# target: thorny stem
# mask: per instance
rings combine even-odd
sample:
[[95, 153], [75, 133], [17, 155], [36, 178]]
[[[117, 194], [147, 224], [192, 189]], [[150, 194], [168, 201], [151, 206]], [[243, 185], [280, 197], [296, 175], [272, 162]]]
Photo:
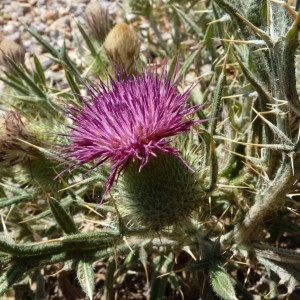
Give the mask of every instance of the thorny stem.
[[[286, 195], [295, 183], [300, 175], [300, 170], [298, 169], [293, 171], [291, 165], [290, 157], [286, 156], [283, 161], [282, 165], [278, 171], [276, 177], [270, 182], [265, 190], [261, 193], [257, 194], [255, 203], [250, 209], [242, 222], [238, 224], [234, 230], [234, 237], [235, 243], [239, 245], [247, 243], [253, 240], [256, 234], [259, 227], [263, 222], [265, 218], [269, 216], [277, 210], [280, 205], [282, 205], [285, 199]], [[299, 163], [299, 157], [295, 163]]]
[[252, 245], [254, 253], [258, 256], [259, 256], [275, 261], [294, 264], [299, 264], [300, 260], [300, 255], [299, 251], [295, 250], [286, 249], [282, 248], [272, 247], [268, 245], [263, 245], [255, 243], [252, 244]]
[[[40, 250], [30, 257], [14, 257], [9, 256], [13, 262], [10, 268], [2, 272], [0, 279], [0, 296], [12, 284], [21, 278], [30, 270], [51, 264], [75, 259], [84, 259], [88, 261], [93, 261], [100, 258], [127, 253], [132, 250], [136, 250], [143, 244], [146, 246], [157, 246], [165, 245], [174, 246], [178, 245], [178, 242], [167, 238], [157, 238], [131, 237], [128, 241], [131, 248], [119, 239], [116, 243], [111, 243], [111, 247], [107, 247], [107, 245], [101, 249], [96, 245], [88, 250], [82, 248], [77, 244], [73, 244], [69, 249], [61, 249], [61, 251], [55, 252], [50, 252], [46, 249], [40, 248]], [[54, 242], [55, 245], [60, 243]], [[79, 234], [78, 236], [83, 236]]]
[[[72, 234], [61, 238], [40, 243], [22, 244], [12, 244], [4, 241], [0, 241], [0, 252], [1, 252], [16, 258], [37, 258], [43, 256], [66, 252], [69, 253], [80, 251], [91, 251], [99, 249], [101, 247], [106, 247], [111, 244], [120, 243], [124, 244], [122, 237], [118, 231], [98, 231], [97, 232], [81, 233]], [[159, 240], [160, 245], [173, 244], [175, 245], [177, 242], [174, 236], [166, 234], [167, 235], [161, 235], [159, 239], [149, 237], [149, 233], [140, 230], [138, 231], [130, 231], [126, 232], [126, 237], [128, 241], [133, 244], [140, 239], [144, 242], [147, 241], [153, 245]], [[148, 237], [143, 236], [148, 233]]]

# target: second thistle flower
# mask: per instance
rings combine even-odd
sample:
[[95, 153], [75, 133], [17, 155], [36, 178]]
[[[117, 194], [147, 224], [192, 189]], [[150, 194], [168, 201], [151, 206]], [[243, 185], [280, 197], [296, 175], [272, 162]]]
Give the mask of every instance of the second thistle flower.
[[[102, 81], [97, 88], [90, 90], [91, 99], [84, 102], [83, 108], [67, 107], [74, 125], [70, 126], [71, 131], [68, 135], [71, 143], [64, 148], [64, 158], [73, 160], [75, 168], [86, 163], [93, 161], [92, 169], [107, 162], [112, 164], [111, 173], [107, 181], [105, 194], [110, 190], [117, 177], [122, 173], [122, 180], [118, 186], [120, 198], [119, 203], [126, 215], [134, 214], [138, 221], [149, 227], [157, 229], [177, 222], [182, 218], [186, 218], [190, 213], [201, 205], [204, 195], [203, 189], [196, 187], [199, 183], [193, 172], [181, 156], [178, 149], [172, 146], [172, 139], [177, 135], [189, 131], [191, 126], [207, 120], [193, 120], [192, 117], [195, 112], [200, 109], [201, 105], [190, 107], [187, 103], [191, 88], [183, 93], [178, 92], [176, 82], [165, 71], [161, 74], [149, 69], [144, 71], [142, 75], [131, 77], [120, 76], [115, 79], [111, 79], [111, 87], [106, 86]], [[146, 189], [151, 192], [147, 198], [145, 193]], [[170, 174], [170, 180], [162, 179]], [[164, 207], [164, 203], [168, 203], [168, 207]], [[151, 216], [155, 216], [152, 221]], [[161, 212], [164, 208], [165, 212]]]

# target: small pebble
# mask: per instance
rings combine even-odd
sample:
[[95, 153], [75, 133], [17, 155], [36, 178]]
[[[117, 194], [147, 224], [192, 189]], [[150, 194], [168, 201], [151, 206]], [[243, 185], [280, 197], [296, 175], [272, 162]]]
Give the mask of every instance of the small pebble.
[[[92, 0], [0, 0], [0, 39], [3, 35], [14, 41], [21, 41], [26, 51], [26, 56], [25, 63], [28, 64], [28, 69], [32, 69], [33, 61], [33, 55], [36, 55], [43, 63], [48, 78], [54, 82], [61, 81], [64, 76], [64, 72], [62, 68], [59, 64], [54, 64], [50, 54], [44, 48], [25, 28], [28, 27], [35, 29], [40, 35], [56, 49], [60, 50], [65, 43], [70, 57], [77, 63], [82, 64], [83, 58], [76, 47], [74, 40], [81, 36], [76, 22], [84, 23], [83, 15], [87, 4]], [[118, 0], [109, 1], [103, 0], [96, 0], [108, 9], [111, 15], [115, 15], [118, 4]], [[117, 21], [117, 18], [112, 18]], [[49, 68], [56, 68], [50, 70]]]

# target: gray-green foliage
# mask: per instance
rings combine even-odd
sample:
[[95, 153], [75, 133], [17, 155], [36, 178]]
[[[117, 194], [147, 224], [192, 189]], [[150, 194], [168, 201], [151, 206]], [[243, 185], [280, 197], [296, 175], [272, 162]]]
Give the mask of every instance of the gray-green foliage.
[[[300, 92], [298, 31], [300, 16], [294, 7], [283, 1], [271, 1], [213, 0], [206, 3], [198, 1], [149, 1], [144, 9], [139, 2], [129, 1], [136, 13], [136, 22], [147, 22], [149, 27], [141, 26], [139, 35], [148, 52], [160, 58], [168, 57], [171, 73], [175, 67], [177, 56], [181, 62], [181, 70], [187, 80], [200, 81], [191, 94], [191, 104], [208, 103], [197, 114], [197, 118], [210, 120], [196, 127], [191, 134], [178, 139], [183, 158], [192, 158], [196, 173], [191, 175], [198, 204], [193, 206], [177, 227], [159, 219], [160, 226], [143, 226], [147, 216], [126, 218], [126, 202], [121, 200], [130, 188], [147, 193], [147, 187], [130, 187], [130, 174], [139, 170], [131, 170], [121, 178], [118, 188], [99, 207], [99, 203], [110, 170], [102, 167], [87, 173], [88, 165], [72, 171], [61, 173], [71, 163], [52, 156], [56, 149], [50, 143], [66, 143], [65, 137], [48, 132], [71, 123], [65, 113], [65, 103], [81, 105], [79, 94], [85, 91], [82, 81], [93, 81], [99, 75], [106, 79], [105, 70], [109, 67], [101, 46], [90, 38], [82, 25], [78, 27], [85, 45], [86, 66], [78, 65], [71, 59], [65, 46], [58, 50], [32, 29], [27, 29], [44, 48], [52, 59], [64, 71], [67, 88], [61, 89], [46, 80], [46, 76], [38, 57], [34, 56], [35, 71], [30, 71], [10, 60], [10, 72], [2, 73], [0, 78], [6, 85], [1, 97], [1, 110], [15, 109], [29, 121], [26, 128], [35, 139], [25, 141], [34, 148], [34, 156], [14, 166], [0, 169], [0, 202], [1, 214], [0, 265], [4, 267], [0, 277], [0, 295], [5, 293], [24, 278], [28, 277], [37, 282], [39, 274], [31, 270], [42, 268], [45, 275], [61, 268], [61, 263], [76, 269], [79, 284], [90, 299], [97, 293], [109, 298], [115, 293], [122, 293], [128, 277], [144, 286], [138, 286], [151, 300], [184, 295], [186, 299], [197, 294], [197, 298], [214, 299], [215, 295], [226, 300], [242, 297], [264, 296], [269, 293], [278, 297], [286, 296], [277, 286], [284, 283], [290, 295], [299, 282], [299, 252], [295, 249], [299, 241], [298, 195], [300, 170], [299, 145]], [[93, 274], [99, 262], [105, 266], [106, 278], [101, 289]], [[175, 171], [164, 182], [169, 185], [177, 175]], [[268, 286], [259, 286], [259, 277], [268, 280]], [[140, 193], [130, 200], [131, 206], [144, 193]], [[148, 185], [152, 184], [151, 175], [147, 174]], [[192, 190], [180, 188], [179, 192]], [[171, 206], [170, 198], [165, 200]], [[129, 288], [137, 288], [132, 283]]]

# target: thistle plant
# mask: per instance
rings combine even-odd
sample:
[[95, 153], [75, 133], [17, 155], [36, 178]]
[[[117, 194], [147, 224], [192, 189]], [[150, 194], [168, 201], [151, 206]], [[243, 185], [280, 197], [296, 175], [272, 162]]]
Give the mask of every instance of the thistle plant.
[[[92, 170], [107, 161], [112, 163], [111, 173], [107, 180], [104, 196], [109, 192], [115, 180], [120, 174], [124, 173], [120, 190], [120, 205], [126, 210], [133, 209], [132, 216], [137, 219], [147, 219], [150, 226], [159, 228], [161, 224], [169, 224], [168, 220], [179, 221], [201, 205], [201, 200], [205, 193], [196, 176], [189, 174], [194, 172], [183, 159], [176, 148], [171, 146], [170, 138], [189, 130], [191, 126], [207, 120], [192, 120], [192, 115], [203, 106], [186, 107], [191, 88], [179, 95], [173, 78], [169, 78], [165, 70], [161, 76], [151, 69], [144, 71], [142, 75], [137, 75], [133, 78], [125, 74], [125, 79], [121, 76], [123, 72], [119, 73], [117, 79], [111, 79], [111, 90], [102, 81], [99, 87], [90, 90], [91, 100], [84, 102], [82, 110], [72, 106], [67, 107], [67, 111], [74, 123], [71, 127], [71, 133], [67, 134], [72, 143], [62, 148], [63, 158], [74, 160], [72, 169], [93, 160]], [[173, 173], [175, 173], [167, 183], [165, 178]], [[178, 183], [176, 187], [172, 187], [174, 182]], [[170, 203], [166, 206], [168, 197]]]
[[56, 286], [64, 295], [77, 294], [76, 298], [102, 299], [137, 297], [151, 299], [261, 299], [299, 297], [299, 211], [299, 92], [299, 1], [240, 1], [215, 0], [211, 1], [143, 1], [124, 3], [123, 9], [131, 8], [135, 18], [116, 25], [97, 42], [89, 27], [96, 20], [93, 16], [86, 20], [88, 24], [77, 24], [85, 45], [78, 50], [86, 59], [85, 64], [79, 65], [71, 59], [65, 47], [56, 49], [33, 29], [27, 28], [65, 75], [63, 85], [57, 82], [48, 82], [38, 57], [33, 55], [34, 68], [29, 68], [8, 52], [3, 54], [8, 65], [0, 76], [5, 86], [1, 92], [0, 141], [0, 200], [1, 217], [0, 262], [2, 273], [0, 277], [0, 293], [6, 295], [13, 293], [16, 299], [27, 297], [49, 298], [49, 275], [57, 274]]

